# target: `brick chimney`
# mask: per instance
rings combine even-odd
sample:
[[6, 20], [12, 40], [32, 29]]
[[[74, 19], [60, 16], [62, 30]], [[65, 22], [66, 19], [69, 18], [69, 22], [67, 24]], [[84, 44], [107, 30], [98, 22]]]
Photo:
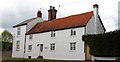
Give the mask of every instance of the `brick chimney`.
[[38, 17], [42, 18], [42, 14], [40, 10], [39, 9], [37, 13], [37, 17]]
[[48, 11], [48, 20], [51, 20], [56, 19], [57, 10], [54, 8], [56, 7], [50, 6], [50, 9]]

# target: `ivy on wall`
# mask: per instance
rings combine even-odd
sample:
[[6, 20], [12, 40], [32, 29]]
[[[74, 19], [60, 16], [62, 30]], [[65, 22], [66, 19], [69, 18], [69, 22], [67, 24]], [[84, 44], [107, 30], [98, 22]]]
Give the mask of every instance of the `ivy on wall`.
[[83, 40], [87, 45], [88, 43], [88, 45], [90, 48], [90, 54], [96, 56], [100, 57], [98, 56], [106, 57], [120, 57], [120, 30], [117, 30], [115, 31], [102, 34], [95, 34], [91, 35], [93, 34], [87, 35], [83, 35]]

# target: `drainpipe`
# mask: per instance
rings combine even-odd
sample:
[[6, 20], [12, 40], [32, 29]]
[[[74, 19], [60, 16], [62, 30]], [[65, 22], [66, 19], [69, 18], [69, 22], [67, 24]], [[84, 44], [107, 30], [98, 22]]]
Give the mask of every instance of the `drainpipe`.
[[[24, 43], [24, 47], [23, 58], [25, 58], [26, 48], [26, 35], [25, 33]], [[26, 33], [27, 31], [27, 24], [26, 26]]]
[[26, 34], [25, 37], [24, 48], [23, 58], [25, 58], [26, 46]]

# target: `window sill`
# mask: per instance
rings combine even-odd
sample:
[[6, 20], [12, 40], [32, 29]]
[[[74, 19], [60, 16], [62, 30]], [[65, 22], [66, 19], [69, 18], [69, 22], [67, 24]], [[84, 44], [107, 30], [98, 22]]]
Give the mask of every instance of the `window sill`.
[[17, 35], [17, 37], [20, 37], [20, 35]]
[[70, 50], [70, 52], [78, 52], [75, 50]]
[[28, 50], [28, 52], [32, 52], [32, 50]]
[[16, 49], [16, 51], [21, 51], [18, 49]]
[[50, 50], [50, 52], [55, 52], [55, 50]]
[[32, 41], [34, 39], [29, 39], [29, 41]]
[[70, 37], [77, 37], [77, 35], [70, 35]]
[[51, 37], [51, 39], [54, 39], [56, 37]]

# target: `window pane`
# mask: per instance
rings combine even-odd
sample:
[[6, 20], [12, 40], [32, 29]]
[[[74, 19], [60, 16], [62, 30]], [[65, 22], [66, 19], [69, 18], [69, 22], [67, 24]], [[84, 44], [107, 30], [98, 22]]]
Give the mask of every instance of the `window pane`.
[[50, 44], [50, 50], [55, 50], [55, 43], [51, 43], [53, 44]]
[[76, 50], [76, 42], [72, 42], [74, 43], [70, 43], [70, 50]]
[[33, 39], [33, 35], [31, 35], [33, 34], [29, 35], [29, 39]]
[[20, 35], [21, 31], [20, 33], [21, 30], [21, 27], [18, 27], [17, 30], [17, 35]]
[[19, 50], [20, 48], [20, 41], [17, 41], [16, 44], [16, 50]]
[[71, 29], [71, 36], [76, 35], [76, 33], [75, 29]]
[[71, 30], [71, 37], [73, 34], [73, 30]]
[[76, 31], [74, 31], [74, 35], [76, 35]]
[[51, 33], [51, 37], [55, 37], [55, 31], [52, 31]]
[[28, 50], [31, 51], [32, 49], [32, 45], [28, 45]]

